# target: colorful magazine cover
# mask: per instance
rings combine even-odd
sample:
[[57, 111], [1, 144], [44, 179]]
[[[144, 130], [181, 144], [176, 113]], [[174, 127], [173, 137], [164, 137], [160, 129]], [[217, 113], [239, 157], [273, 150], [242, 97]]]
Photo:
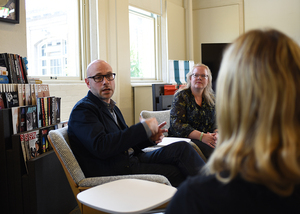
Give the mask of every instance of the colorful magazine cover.
[[39, 134], [39, 130], [35, 130], [35, 131], [28, 132], [29, 147], [30, 153], [30, 158], [34, 158], [40, 155], [40, 151]]

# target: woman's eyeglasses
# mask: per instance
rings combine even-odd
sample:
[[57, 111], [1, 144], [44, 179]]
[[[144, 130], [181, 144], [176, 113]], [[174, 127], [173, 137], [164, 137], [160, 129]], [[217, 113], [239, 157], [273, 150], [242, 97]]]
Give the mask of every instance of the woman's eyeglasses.
[[200, 78], [198, 77], [204, 78], [208, 78], [208, 75], [200, 74], [191, 74], [195, 77], [193, 78]]

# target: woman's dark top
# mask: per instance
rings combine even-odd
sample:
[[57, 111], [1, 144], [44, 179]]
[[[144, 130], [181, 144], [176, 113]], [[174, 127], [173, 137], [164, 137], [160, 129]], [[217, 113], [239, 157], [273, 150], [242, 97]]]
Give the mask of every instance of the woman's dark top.
[[276, 194], [263, 185], [251, 183], [246, 181], [239, 176], [234, 179], [228, 184], [224, 184], [220, 182], [212, 175], [211, 176], [197, 175], [198, 176], [191, 177], [181, 184], [177, 192], [169, 204], [165, 214], [194, 214], [198, 213], [205, 214], [221, 213], [240, 214], [240, 213], [247, 214], [264, 214], [269, 213], [273, 214], [294, 213], [300, 213], [300, 190], [298, 186], [292, 195], [287, 197], [283, 197]]
[[178, 92], [180, 93], [175, 94], [172, 104], [170, 115], [170, 127], [168, 131], [168, 136], [186, 137], [187, 138], [190, 133], [195, 130], [206, 133], [208, 132], [212, 133], [216, 129], [215, 116], [215, 106], [210, 106], [203, 97], [201, 107], [197, 104], [193, 95], [190, 89], [188, 89]]

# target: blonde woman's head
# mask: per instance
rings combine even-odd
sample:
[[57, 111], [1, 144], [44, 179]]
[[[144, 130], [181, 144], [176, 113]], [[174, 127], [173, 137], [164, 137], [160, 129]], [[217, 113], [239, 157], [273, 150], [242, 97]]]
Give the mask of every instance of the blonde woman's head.
[[[216, 111], [219, 134], [218, 146], [208, 162], [208, 170], [212, 173], [217, 173], [220, 180], [227, 182], [239, 174], [245, 179], [251, 182], [262, 183], [278, 194], [283, 195], [290, 195], [295, 185], [300, 183], [300, 71], [300, 48], [291, 38], [276, 30], [270, 29], [268, 30], [253, 30], [246, 33], [233, 42], [225, 51], [218, 76], [216, 95]], [[225, 170], [229, 171], [229, 177], [221, 178], [219, 173]]]
[[191, 71], [186, 74], [186, 78], [187, 84], [183, 87], [176, 92], [178, 92], [182, 90], [189, 89], [191, 88], [191, 80], [192, 76], [197, 68], [202, 67], [207, 71], [208, 79], [207, 85], [204, 89], [203, 92], [203, 96], [209, 104], [213, 106], [215, 103], [214, 93], [212, 87], [212, 74], [208, 66], [207, 66], [203, 64], [195, 64], [192, 69]]

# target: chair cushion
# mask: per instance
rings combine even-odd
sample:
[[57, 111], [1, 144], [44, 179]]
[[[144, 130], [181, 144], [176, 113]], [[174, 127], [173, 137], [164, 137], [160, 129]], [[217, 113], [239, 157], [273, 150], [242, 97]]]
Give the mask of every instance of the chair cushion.
[[138, 179], [151, 181], [168, 185], [172, 186], [171, 185], [168, 179], [165, 177], [161, 175], [151, 174], [136, 174], [132, 175], [126, 175], [112, 176], [94, 177], [90, 178], [86, 178], [79, 182], [78, 185], [81, 187], [88, 187], [95, 186], [109, 182], [122, 179], [133, 178]]

